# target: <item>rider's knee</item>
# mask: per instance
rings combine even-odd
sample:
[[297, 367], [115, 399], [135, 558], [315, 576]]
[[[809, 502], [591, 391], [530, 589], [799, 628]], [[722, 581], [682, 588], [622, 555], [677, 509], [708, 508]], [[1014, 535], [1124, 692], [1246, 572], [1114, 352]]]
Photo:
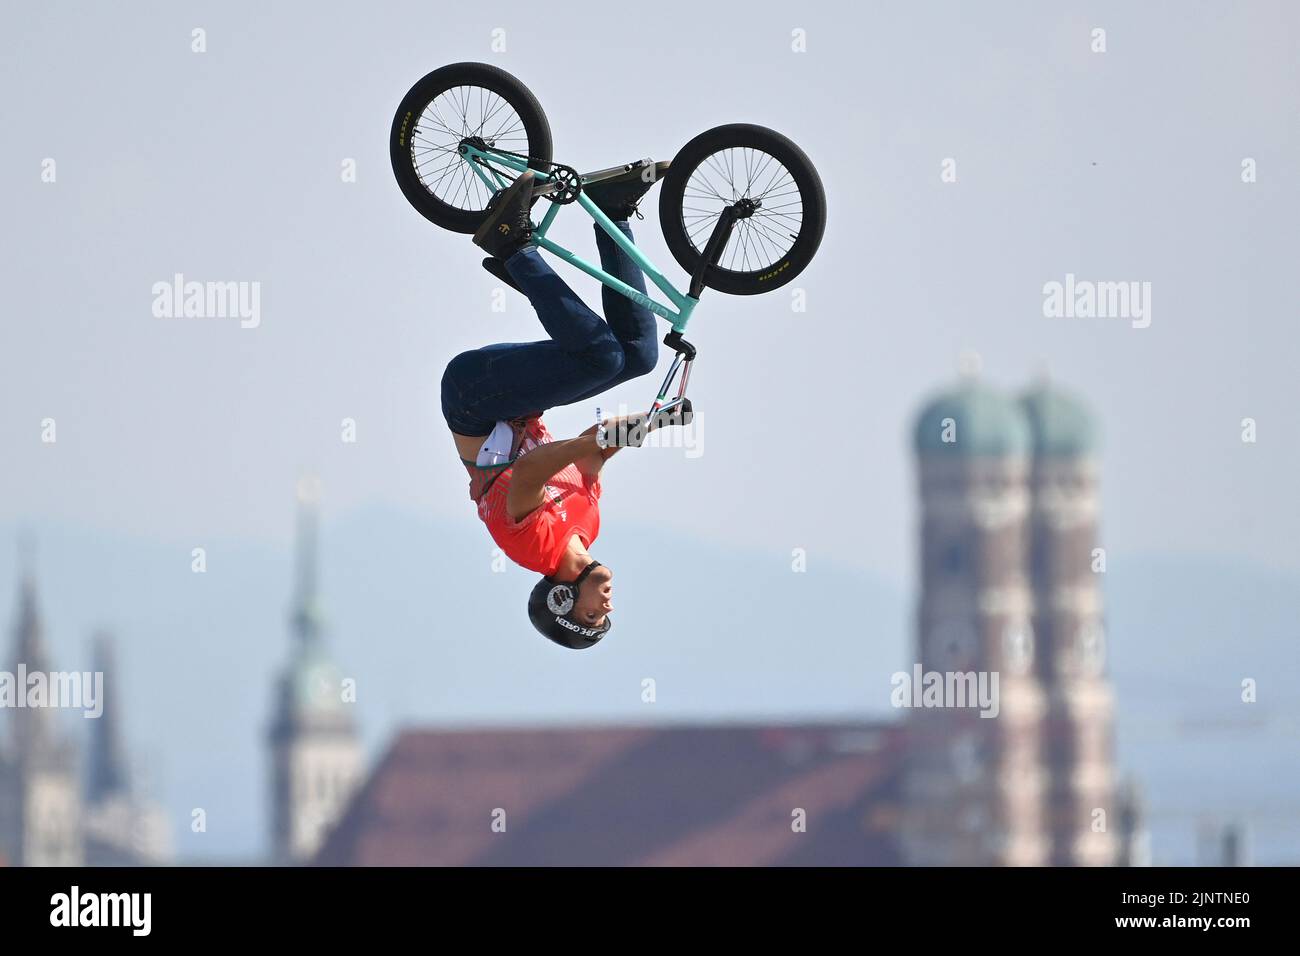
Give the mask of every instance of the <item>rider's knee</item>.
[[444, 394], [459, 381], [470, 371], [470, 366], [477, 361], [475, 354], [471, 352], [462, 352], [454, 357], [447, 365], [442, 376], [441, 385]]
[[608, 380], [618, 376], [623, 373], [626, 360], [623, 349], [617, 346], [615, 342], [588, 350], [582, 358], [592, 369], [594, 373]]
[[654, 370], [657, 364], [658, 356], [658, 344], [655, 339], [649, 338], [632, 345], [625, 345], [625, 362], [623, 371], [629, 378], [644, 375]]
[[448, 409], [458, 407], [462, 402], [467, 383], [474, 380], [474, 369], [480, 362], [472, 352], [457, 354], [446, 366], [440, 384], [441, 402], [445, 414]]

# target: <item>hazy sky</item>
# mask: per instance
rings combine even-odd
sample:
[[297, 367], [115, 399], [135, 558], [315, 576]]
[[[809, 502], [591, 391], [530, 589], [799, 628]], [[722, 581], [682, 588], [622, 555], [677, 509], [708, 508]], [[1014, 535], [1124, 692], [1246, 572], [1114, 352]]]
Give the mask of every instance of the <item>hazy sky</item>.
[[[284, 536], [286, 491], [305, 467], [321, 470], [335, 510], [374, 500], [470, 521], [460, 473], [436, 411], [436, 386], [446, 359], [466, 346], [538, 337], [531, 309], [512, 293], [506, 315], [491, 312], [492, 281], [466, 237], [437, 230], [409, 208], [391, 180], [385, 138], [397, 99], [423, 72], [456, 59], [489, 59], [529, 82], [550, 115], [558, 158], [587, 169], [645, 155], [668, 158], [696, 132], [743, 119], [779, 128], [803, 145], [823, 174], [831, 213], [822, 252], [800, 280], [808, 311], [793, 313], [788, 289], [765, 297], [706, 296], [691, 328], [702, 353], [694, 383], [705, 445], [698, 460], [659, 451], [624, 457], [610, 473], [607, 527], [616, 531], [651, 501], [672, 500], [654, 520], [733, 546], [795, 547], [907, 580], [912, 537], [906, 431], [920, 395], [951, 378], [963, 348], [981, 351], [989, 378], [1015, 387], [1045, 367], [1092, 399], [1106, 427], [1106, 526], [1111, 547], [1221, 552], [1300, 568], [1294, 360], [1300, 14], [1292, 4], [1032, 4], [746, 5], [746, 15], [696, 4], [605, 29], [607, 4], [569, 4], [564, 41], [535, 28], [535, 7], [409, 4], [42, 4], [7, 13], [3, 67], [5, 286], [9, 294], [2, 362], [0, 507], [6, 517], [50, 515], [188, 542], [213, 532]], [[201, 280], [261, 281], [262, 324], [153, 318], [151, 285], [177, 272]], [[1041, 287], [1071, 271], [1082, 278], [1152, 282], [1153, 323], [1043, 318]], [[821, 474], [829, 435], [841, 484], [776, 499], [773, 482]], [[637, 235], [674, 276], [653, 205]], [[643, 405], [656, 383], [629, 382], [605, 401]], [[591, 244], [585, 217], [561, 216], [561, 235], [581, 248]], [[586, 427], [592, 407], [555, 413], [556, 431]], [[852, 534], [839, 521], [849, 487], [859, 505]], [[44, 417], [57, 419], [58, 446], [39, 443]], [[1258, 444], [1240, 442], [1240, 419], [1258, 420]], [[358, 443], [340, 442], [341, 418], [357, 419]], [[1107, 53], [1089, 52], [1092, 27], [1107, 29]], [[1241, 183], [1242, 158], [1258, 160], [1258, 182]], [[207, 30], [207, 53], [190, 52], [193, 27]], [[807, 30], [807, 53], [790, 52], [792, 29]], [[939, 181], [944, 158], [956, 159], [958, 182]], [[40, 181], [44, 158], [57, 161], [57, 183]], [[495, 27], [506, 30], [506, 54], [489, 49]], [[356, 160], [358, 182], [341, 182], [341, 163]], [[595, 283], [575, 274], [574, 283], [596, 302]]]
[[[699, 455], [665, 447], [621, 454], [608, 468], [600, 547], [646, 572], [619, 578], [624, 629], [672, 584], [692, 588], [695, 635], [727, 633], [752, 561], [784, 570], [795, 546], [828, 573], [811, 608], [799, 594], [768, 594], [781, 613], [752, 615], [748, 647], [778, 672], [787, 636], [771, 620], [852, 620], [854, 588], [827, 583], [867, 578], [911, 599], [916, 511], [908, 430], [923, 397], [954, 379], [960, 353], [977, 349], [990, 381], [1020, 389], [1043, 369], [1090, 400], [1104, 429], [1103, 530], [1114, 568], [1149, 552], [1291, 572], [1300, 571], [1296, 364], [1300, 13], [1291, 3], [752, 3], [719, 7], [670, 0], [644, 12], [573, 1], [557, 22], [539, 20], [536, 4], [45, 4], [6, 8], [0, 32], [3, 336], [0, 340], [0, 528], [43, 529], [45, 585], [75, 600], [93, 585], [56, 561], [60, 534], [131, 542], [188, 576], [190, 548], [228, 541], [232, 554], [273, 556], [282, 578], [248, 580], [275, 612], [244, 650], [282, 658], [293, 484], [308, 469], [323, 476], [329, 523], [378, 513], [457, 533], [427, 541], [429, 601], [456, 609], [462, 574], [508, 609], [498, 628], [523, 629], [523, 577], [490, 575], [491, 541], [478, 525], [436, 403], [443, 364], [463, 348], [540, 336], [531, 308], [511, 292], [503, 315], [468, 237], [439, 231], [410, 208], [393, 182], [385, 143], [394, 108], [408, 87], [431, 68], [460, 60], [492, 61], [530, 84], [550, 117], [557, 160], [588, 170], [647, 155], [665, 159], [706, 127], [745, 120], [781, 129], [807, 150], [825, 181], [830, 219], [819, 256], [793, 286], [806, 294], [806, 312], [792, 311], [790, 287], [760, 298], [706, 293], [689, 330], [701, 353], [691, 387], [700, 416]], [[461, 660], [464, 704], [428, 704], [414, 688], [369, 717], [595, 710], [612, 656], [552, 700], [521, 704], [510, 683], [476, 690], [473, 663], [506, 651], [498, 647]], [[1042, 286], [1070, 273], [1087, 280], [1151, 282], [1151, 326], [1139, 330], [1123, 319], [1045, 319]], [[261, 282], [261, 322], [154, 318], [152, 286], [178, 273], [195, 280]], [[785, 691], [739, 682], [723, 699], [803, 711], [853, 698], [823, 694], [815, 677], [846, 666], [831, 654]], [[663, 245], [653, 200], [636, 236], [672, 277], [685, 280]], [[561, 215], [556, 236], [579, 251], [591, 251], [590, 226], [575, 208]], [[658, 383], [656, 375], [621, 386], [600, 404], [644, 406]], [[743, 649], [706, 648], [699, 696]], [[587, 427], [595, 402], [547, 416], [557, 435]], [[403, 579], [381, 552], [343, 557], [382, 579]], [[899, 602], [879, 667], [891, 666], [908, 634]], [[123, 579], [112, 588], [126, 607], [148, 600]], [[270, 670], [257, 670], [256, 707], [265, 706]], [[341, 419], [357, 420], [358, 442], [340, 441]], [[40, 442], [44, 418], [57, 421], [57, 444]], [[101, 611], [65, 612], [63, 642], [72, 625]], [[1257, 420], [1258, 442], [1241, 442], [1244, 417]], [[339, 637], [353, 652], [384, 635]], [[191, 52], [193, 28], [206, 30], [207, 53]], [[1090, 52], [1095, 27], [1106, 29], [1106, 53]], [[593, 304], [597, 284], [566, 272]], [[1256, 161], [1257, 182], [1242, 183], [1243, 159]], [[806, 30], [806, 53], [790, 50], [794, 29]], [[941, 163], [952, 158], [958, 181], [941, 182]], [[491, 50], [495, 28], [505, 29], [506, 53]], [[344, 161], [355, 160], [357, 182], [341, 181]]]

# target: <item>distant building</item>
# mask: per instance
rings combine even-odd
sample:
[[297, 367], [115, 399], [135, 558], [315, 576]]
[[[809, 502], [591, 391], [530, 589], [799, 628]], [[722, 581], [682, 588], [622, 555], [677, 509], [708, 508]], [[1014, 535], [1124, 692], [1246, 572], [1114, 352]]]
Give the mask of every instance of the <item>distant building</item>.
[[1142, 865], [1147, 859], [1142, 803], [1136, 788], [1118, 788], [1114, 777], [1113, 702], [1105, 665], [1094, 424], [1081, 402], [1045, 383], [1014, 399], [971, 378], [925, 405], [914, 428], [921, 501], [920, 591], [914, 660], [924, 673], [997, 676], [997, 716], [981, 717], [979, 707], [910, 707], [898, 723], [858, 722], [794, 725], [555, 729], [407, 730], [399, 735], [312, 860], [320, 865]]
[[901, 735], [897, 726], [850, 722], [799, 726], [688, 726], [637, 728], [407, 731], [400, 734], [314, 859], [318, 865], [887, 865], [900, 863], [896, 845]]
[[[8, 727], [0, 751], [0, 853], [11, 866], [79, 866], [85, 858], [81, 836], [81, 806], [75, 745], [60, 736], [55, 720], [57, 711], [47, 707], [14, 707], [6, 714]], [[10, 674], [52, 672], [31, 568], [25, 570], [21, 581], [13, 648], [7, 668]], [[26, 694], [26, 687], [18, 687], [18, 693]]]
[[972, 378], [928, 403], [914, 428], [921, 498], [921, 597], [918, 612], [917, 658], [924, 672], [998, 674], [1001, 712], [992, 720], [967, 707], [918, 708], [908, 712], [909, 743], [905, 784], [904, 856], [910, 863], [948, 865], [1114, 865], [1121, 857], [1115, 834], [1123, 821], [1114, 778], [1112, 691], [1104, 671], [1105, 635], [1096, 561], [1098, 508], [1094, 426], [1083, 404], [1062, 390], [1043, 383], [1016, 400]]
[[[121, 734], [121, 697], [117, 694], [110, 641], [104, 636], [97, 638], [94, 670], [104, 674], [102, 716], [86, 722], [91, 736], [89, 771], [83, 785], [77, 745], [58, 733], [57, 710], [47, 706], [0, 710], [8, 732], [0, 741], [0, 858], [9, 865], [28, 866], [137, 866], [167, 862], [172, 854], [169, 826], [162, 808], [134, 791], [127, 771]], [[33, 572], [27, 568], [20, 584], [14, 647], [6, 670], [15, 676], [22, 665], [27, 674], [54, 672], [45, 643]]]
[[297, 556], [297, 590], [291, 621], [292, 644], [289, 662], [278, 682], [269, 737], [271, 768], [272, 863], [287, 864], [306, 861], [316, 852], [321, 840], [338, 819], [363, 773], [362, 752], [352, 717], [351, 704], [345, 700], [342, 675], [329, 654], [324, 639], [324, 623], [317, 592], [317, 518], [315, 493], [309, 482], [300, 483]]
[[1044, 381], [1023, 395], [1019, 403], [1029, 426], [1032, 452], [1029, 566], [1034, 594], [1033, 642], [1036, 674], [1045, 691], [1047, 706], [1044, 734], [1044, 759], [1048, 776], [1046, 806], [1051, 866], [1113, 865], [1117, 860], [1123, 811], [1114, 762], [1114, 695], [1106, 670], [1106, 637], [1101, 592], [1104, 553], [1099, 548], [1099, 505], [1095, 426], [1084, 404], [1069, 393]]
[[1119, 838], [1119, 855], [1115, 865], [1126, 867], [1146, 867], [1151, 865], [1150, 837], [1146, 827], [1146, 813], [1145, 802], [1139, 785], [1132, 779], [1121, 784], [1119, 796], [1120, 809]]
[[921, 596], [918, 609], [916, 658], [925, 673], [983, 672], [999, 674], [999, 713], [995, 719], [982, 718], [974, 708], [918, 708], [906, 711], [909, 742], [904, 788], [906, 808], [902, 836], [905, 859], [920, 865], [1038, 865], [1047, 862], [1049, 850], [1044, 797], [1048, 784], [1043, 761], [1044, 689], [1035, 676], [1032, 635], [1034, 601], [1028, 565], [1030, 435], [1016, 403], [974, 380], [936, 398], [921, 412], [915, 431], [921, 498]]
[[86, 774], [84, 840], [85, 864], [89, 866], [140, 866], [167, 863], [173, 855], [169, 820], [163, 808], [140, 793], [132, 780], [125, 753], [122, 719], [123, 709], [114, 644], [107, 634], [99, 634], [94, 641], [94, 671], [103, 674], [104, 712], [91, 723], [88, 769]]

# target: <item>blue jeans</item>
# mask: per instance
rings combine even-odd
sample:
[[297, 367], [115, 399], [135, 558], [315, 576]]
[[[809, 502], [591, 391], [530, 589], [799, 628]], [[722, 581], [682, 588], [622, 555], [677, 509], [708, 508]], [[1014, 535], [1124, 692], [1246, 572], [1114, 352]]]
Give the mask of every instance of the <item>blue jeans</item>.
[[[538, 342], [495, 344], [457, 355], [446, 368], [440, 389], [444, 417], [454, 433], [470, 436], [488, 435], [497, 421], [544, 413], [548, 408], [582, 401], [654, 369], [659, 354], [656, 321], [653, 312], [605, 286], [601, 286], [605, 319], [593, 312], [545, 262], [536, 247], [530, 244], [506, 261], [506, 268], [532, 304], [549, 338]], [[643, 273], [602, 229], [595, 227], [602, 268], [644, 294], [646, 290]], [[633, 235], [627, 221], [616, 223], [629, 238]]]

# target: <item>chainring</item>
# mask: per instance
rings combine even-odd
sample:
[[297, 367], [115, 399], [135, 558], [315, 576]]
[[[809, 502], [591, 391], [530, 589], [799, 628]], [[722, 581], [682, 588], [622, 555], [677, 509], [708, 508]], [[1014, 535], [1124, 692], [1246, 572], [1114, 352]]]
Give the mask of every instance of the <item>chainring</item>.
[[581, 177], [574, 168], [553, 162], [549, 174], [551, 178], [547, 184], [556, 187], [551, 191], [546, 193], [543, 198], [560, 205], [574, 203], [581, 191], [582, 184]]

